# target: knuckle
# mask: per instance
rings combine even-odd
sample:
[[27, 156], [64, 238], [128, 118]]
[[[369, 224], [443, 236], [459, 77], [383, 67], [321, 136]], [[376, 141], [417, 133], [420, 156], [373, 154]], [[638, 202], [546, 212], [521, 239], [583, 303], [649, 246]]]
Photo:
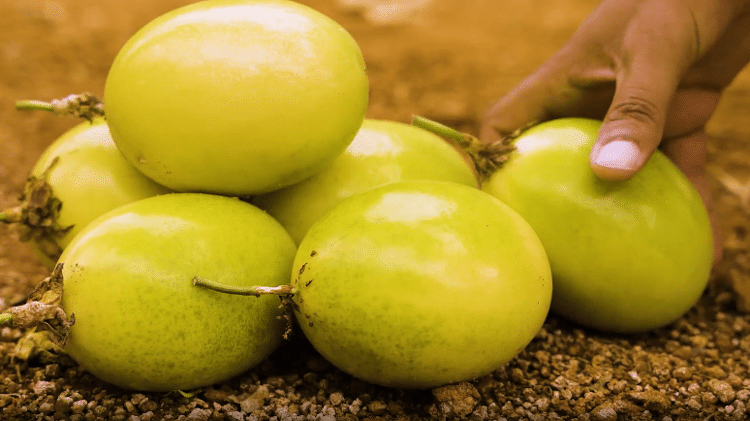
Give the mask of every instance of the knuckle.
[[662, 111], [660, 107], [654, 102], [641, 95], [628, 95], [624, 100], [613, 104], [608, 116], [610, 120], [634, 119], [642, 123], [649, 124], [658, 124], [660, 115]]

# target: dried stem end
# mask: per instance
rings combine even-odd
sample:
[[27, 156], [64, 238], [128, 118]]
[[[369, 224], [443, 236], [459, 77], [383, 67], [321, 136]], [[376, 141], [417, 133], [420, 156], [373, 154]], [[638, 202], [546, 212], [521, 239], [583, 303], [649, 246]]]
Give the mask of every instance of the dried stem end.
[[34, 100], [23, 100], [16, 103], [16, 110], [41, 110], [51, 112], [57, 115], [68, 116], [74, 116], [79, 118], [83, 118], [91, 122], [95, 117], [104, 117], [104, 107], [102, 101], [91, 93], [87, 92], [80, 94], [73, 94], [61, 99], [55, 99], [49, 102]]
[[9, 325], [14, 328], [29, 329], [19, 341], [14, 352], [14, 357], [26, 360], [36, 355], [51, 355], [59, 353], [65, 345], [69, 336], [69, 331], [75, 320], [73, 315], [68, 316], [60, 305], [63, 288], [62, 264], [58, 263], [48, 278], [39, 283], [25, 304], [13, 307], [6, 312], [0, 315], [0, 324]]
[[52, 187], [44, 179], [30, 176], [27, 180], [18, 206], [6, 210], [0, 213], [0, 222], [13, 224], [19, 233], [20, 241], [34, 240], [39, 247], [42, 253], [54, 261], [57, 261], [62, 251], [56, 240], [63, 236], [71, 229], [72, 225], [63, 227], [58, 223], [59, 213], [63, 203], [54, 195]]

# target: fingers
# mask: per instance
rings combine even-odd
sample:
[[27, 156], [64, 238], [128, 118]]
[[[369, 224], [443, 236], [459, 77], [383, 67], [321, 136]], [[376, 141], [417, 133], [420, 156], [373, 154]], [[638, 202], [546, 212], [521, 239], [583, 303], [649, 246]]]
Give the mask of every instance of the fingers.
[[551, 99], [554, 86], [558, 83], [556, 78], [547, 77], [548, 73], [544, 69], [540, 69], [523, 81], [490, 108], [484, 116], [480, 129], [480, 139], [486, 143], [490, 143], [502, 136], [512, 133], [516, 130], [527, 125], [531, 122], [548, 120], [547, 103]]
[[709, 184], [706, 175], [705, 167], [707, 151], [708, 135], [702, 130], [698, 130], [690, 134], [679, 138], [666, 140], [662, 145], [662, 150], [688, 178], [698, 192], [709, 214], [712, 228], [714, 241], [713, 247], [714, 265], [721, 260], [723, 253], [723, 242]]
[[[580, 70], [570, 63], [575, 60], [565, 54], [558, 54], [546, 62], [543, 66], [508, 93], [488, 110], [483, 119], [480, 130], [480, 138], [487, 144], [502, 136], [511, 134], [530, 125], [560, 117], [583, 117], [600, 119], [611, 100], [614, 83], [614, 73], [595, 59], [587, 59], [587, 66]], [[579, 63], [585, 59], [578, 58]]]

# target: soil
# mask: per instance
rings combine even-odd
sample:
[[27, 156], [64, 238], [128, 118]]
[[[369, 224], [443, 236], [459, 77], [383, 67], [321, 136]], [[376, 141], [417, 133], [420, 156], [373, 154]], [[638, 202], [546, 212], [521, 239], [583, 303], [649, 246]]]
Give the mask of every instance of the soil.
[[[472, 381], [424, 391], [390, 389], [367, 384], [339, 371], [323, 360], [299, 334], [261, 365], [231, 381], [189, 393], [133, 393], [102, 383], [65, 356], [39, 355], [26, 361], [13, 355], [21, 331], [8, 328], [0, 329], [0, 418], [11, 420], [319, 420], [514, 419], [642, 420], [742, 420], [750, 415], [750, 266], [747, 223], [750, 210], [750, 71], [746, 70], [727, 91], [707, 130], [716, 138], [710, 146], [712, 183], [724, 236], [725, 259], [714, 269], [711, 284], [701, 300], [688, 314], [668, 327], [643, 335], [609, 335], [591, 331], [550, 316], [541, 332], [518, 357], [493, 374]], [[367, 62], [371, 84], [371, 102], [368, 117], [409, 121], [411, 114], [422, 115], [476, 134], [479, 119], [487, 107], [559, 48], [597, 2], [593, 0], [502, 1], [476, 0], [416, 0], [411, 14], [406, 6], [367, 8], [368, 0], [304, 0], [346, 27], [360, 43]], [[126, 39], [149, 20], [189, 1], [183, 0], [100, 0], [28, 1], [0, 0], [0, 193], [0, 207], [14, 206], [30, 168], [46, 146], [77, 121], [36, 112], [16, 112], [12, 104], [19, 99], [51, 99], [86, 91], [101, 95], [109, 64]], [[21, 302], [48, 273], [37, 260], [32, 249], [5, 226], [0, 226], [0, 308]]]

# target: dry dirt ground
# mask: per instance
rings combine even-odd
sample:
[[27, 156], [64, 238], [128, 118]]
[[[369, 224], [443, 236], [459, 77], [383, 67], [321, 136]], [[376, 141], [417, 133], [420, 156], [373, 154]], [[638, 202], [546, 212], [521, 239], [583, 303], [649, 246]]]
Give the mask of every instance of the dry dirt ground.
[[[302, 338], [288, 343], [262, 365], [230, 382], [184, 396], [180, 394], [140, 394], [123, 391], [94, 379], [65, 357], [19, 363], [9, 357], [20, 332], [6, 328], [0, 331], [0, 419], [19, 420], [158, 420], [163, 419], [214, 420], [392, 419], [407, 420], [437, 418], [614, 420], [618, 419], [709, 420], [750, 418], [750, 317], [741, 311], [750, 308], [743, 292], [750, 277], [747, 231], [750, 193], [750, 73], [746, 71], [729, 90], [708, 129], [716, 138], [710, 149], [712, 168], [720, 168], [713, 183], [725, 236], [726, 259], [715, 269], [714, 282], [700, 303], [678, 322], [656, 332], [635, 336], [608, 336], [582, 329], [551, 316], [543, 329], [525, 351], [503, 369], [475, 381], [427, 391], [406, 391], [382, 388], [358, 381], [328, 365]], [[597, 2], [593, 0], [504, 0], [424, 1], [414, 13], [400, 14], [353, 7], [357, 1], [303, 0], [344, 25], [362, 45], [371, 81], [370, 117], [405, 121], [417, 113], [475, 133], [482, 111], [558, 48]], [[76, 121], [38, 113], [19, 113], [12, 108], [17, 99], [50, 99], [88, 90], [101, 95], [108, 66], [124, 41], [150, 19], [190, 1], [108, 0], [0, 0], [0, 207], [15, 205], [26, 175], [44, 148]], [[47, 274], [30, 249], [5, 227], [0, 225], [0, 304], [3, 308], [22, 299]]]

